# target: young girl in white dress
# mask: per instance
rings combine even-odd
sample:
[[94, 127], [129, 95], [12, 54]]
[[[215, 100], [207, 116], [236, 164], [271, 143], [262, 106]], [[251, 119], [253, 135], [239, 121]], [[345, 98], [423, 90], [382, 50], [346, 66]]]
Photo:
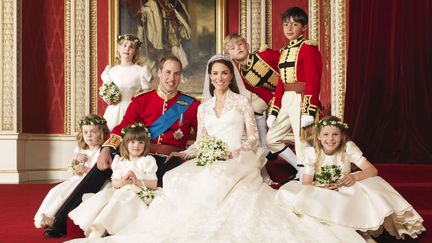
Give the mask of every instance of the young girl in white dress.
[[[149, 153], [149, 134], [147, 128], [141, 123], [135, 123], [125, 128], [122, 132], [123, 140], [120, 149], [121, 156], [116, 155], [114, 159], [111, 167], [113, 171], [112, 178], [112, 182], [113, 188], [107, 188], [99, 192], [85, 200], [75, 209], [69, 213], [69, 217], [83, 230], [86, 237], [93, 238], [102, 237], [105, 233], [114, 234], [121, 228], [131, 221], [144, 210], [146, 210], [148, 201], [146, 199], [151, 198], [152, 190], [157, 189], [157, 179], [156, 175], [157, 167], [155, 159]], [[141, 197], [137, 193], [144, 193]], [[146, 194], [148, 198], [143, 198]]]
[[[405, 234], [415, 238], [426, 229], [422, 224], [423, 220], [411, 205], [389, 184], [379, 176], [376, 167], [369, 162], [354, 142], [348, 140], [346, 132], [349, 126], [336, 117], [330, 116], [318, 121], [316, 134], [314, 140], [314, 146], [305, 149], [305, 172], [303, 178], [302, 185], [298, 182], [292, 181], [280, 188], [279, 195], [283, 202], [287, 203], [298, 213], [311, 216], [324, 222], [351, 227], [361, 232], [366, 232], [374, 236], [379, 236], [384, 229], [400, 240]], [[338, 183], [321, 185], [314, 181], [324, 168], [335, 164], [341, 171], [341, 176]], [[351, 163], [355, 164], [361, 171], [351, 172]]]
[[101, 75], [101, 78], [104, 84], [112, 82], [120, 89], [120, 100], [114, 103], [111, 100], [105, 99], [104, 100], [108, 105], [103, 116], [107, 121], [108, 126], [111, 131], [114, 126], [119, 124], [122, 119], [131, 100], [131, 98], [140, 93], [151, 89], [150, 83], [152, 80], [151, 72], [147, 66], [141, 66], [139, 49], [142, 43], [138, 38], [129, 34], [124, 35], [117, 36], [118, 47], [116, 60], [117, 64], [113, 67], [107, 66]]
[[106, 124], [106, 120], [96, 115], [88, 115], [78, 122], [80, 127], [77, 137], [77, 142], [78, 146], [74, 148], [74, 156], [71, 165], [74, 176], [67, 180], [57, 185], [48, 192], [37, 212], [34, 218], [34, 224], [37, 228], [48, 227], [52, 225], [54, 215], [68, 197], [86, 174], [96, 162], [99, 152], [100, 147], [106, 139], [109, 133], [108, 128]]

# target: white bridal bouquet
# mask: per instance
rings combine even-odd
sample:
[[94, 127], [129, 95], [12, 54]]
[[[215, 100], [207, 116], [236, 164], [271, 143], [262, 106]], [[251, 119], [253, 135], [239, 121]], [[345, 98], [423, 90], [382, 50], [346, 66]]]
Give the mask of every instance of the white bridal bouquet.
[[204, 166], [208, 164], [210, 164], [216, 161], [217, 160], [224, 160], [228, 159], [229, 154], [228, 145], [223, 141], [212, 136], [206, 136], [201, 139], [198, 145], [197, 151], [198, 149], [196, 165], [199, 166]]
[[109, 83], [105, 83], [100, 87], [99, 91], [99, 95], [105, 100], [109, 100], [114, 103], [116, 103], [120, 98], [120, 91], [116, 84], [113, 82], [107, 82]]
[[319, 172], [315, 174], [315, 181], [317, 182], [321, 185], [327, 185], [336, 184], [340, 178], [341, 176], [341, 172], [342, 170], [340, 166], [336, 165], [329, 165], [321, 167]]
[[155, 197], [154, 192], [152, 189], [146, 188], [140, 188], [142, 189], [138, 192], [137, 193], [138, 196], [142, 201], [148, 205], [149, 205], [154, 198]]

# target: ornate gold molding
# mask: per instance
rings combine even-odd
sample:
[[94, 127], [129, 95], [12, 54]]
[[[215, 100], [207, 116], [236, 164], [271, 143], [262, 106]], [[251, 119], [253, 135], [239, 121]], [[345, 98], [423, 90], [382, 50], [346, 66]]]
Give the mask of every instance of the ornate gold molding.
[[344, 0], [332, 0], [331, 4], [332, 20], [331, 18], [332, 26], [331, 32], [332, 34], [332, 41], [331, 45], [332, 55], [332, 68], [331, 66], [332, 74], [332, 89], [331, 87], [332, 95], [332, 114], [337, 116], [343, 120], [344, 116], [345, 99], [346, 87], [346, 21], [345, 17], [346, 7]]
[[216, 53], [223, 53], [223, 42], [226, 32], [226, 0], [216, 0], [216, 49]]
[[1, 49], [1, 54], [2, 60], [0, 61], [2, 65], [1, 70], [2, 85], [1, 94], [2, 101], [1, 128], [2, 131], [14, 131], [16, 127], [16, 107], [17, 105], [16, 100], [18, 99], [17, 95], [16, 84], [19, 80], [17, 74], [19, 70], [17, 63], [18, 58], [17, 53], [18, 49], [17, 45], [19, 42], [15, 41], [17, 37], [17, 27], [20, 23], [15, 13], [16, 13], [18, 5], [15, 0], [3, 0], [1, 7], [1, 25], [2, 29]]
[[245, 0], [240, 0], [239, 3], [239, 25], [240, 23], [239, 29], [239, 33], [243, 38], [247, 39], [247, 1]]
[[108, 0], [108, 27], [109, 29], [108, 34], [109, 46], [108, 44], [109, 52], [109, 60], [108, 60], [111, 65], [114, 65], [115, 61], [116, 40], [116, 36], [118, 35], [118, 6], [115, 0]]
[[338, 113], [338, 117], [343, 120], [344, 118], [345, 97], [346, 91], [346, 22], [345, 18], [346, 6], [344, 0], [338, 0], [338, 16], [337, 14], [338, 20], [338, 47], [339, 45], [338, 52], [338, 81], [339, 93], [338, 98], [339, 108]]
[[64, 134], [71, 134], [71, 126], [70, 128], [71, 120], [71, 111], [72, 113], [71, 104], [71, 49], [70, 51], [71, 43], [71, 0], [65, 0], [64, 3], [64, 87], [65, 91], [64, 98], [65, 105], [64, 118]]
[[261, 24], [265, 24], [261, 22], [261, 1], [259, 0], [252, 0], [251, 3], [251, 10], [250, 19], [251, 27], [250, 25], [251, 31], [251, 41], [250, 45], [252, 50], [256, 50], [259, 49], [261, 42]]
[[87, 89], [86, 80], [86, 40], [87, 36], [86, 29], [86, 0], [75, 0], [74, 15], [74, 33], [73, 31], [74, 39], [74, 77], [73, 81], [75, 85], [74, 86], [74, 95], [73, 99], [75, 104], [74, 105], [74, 117], [73, 121], [74, 131], [78, 131], [78, 126], [77, 121], [87, 113], [86, 108], [86, 87]]
[[270, 0], [266, 0], [265, 4], [265, 43], [269, 46], [267, 47], [272, 48], [272, 1]]
[[77, 122], [82, 117], [91, 112], [97, 113], [97, 14], [97, 0], [65, 0], [64, 10], [65, 30], [65, 52], [65, 68], [65, 122], [64, 126], [65, 134], [74, 134], [79, 128]]
[[320, 40], [320, 16], [319, 12], [320, 0], [309, 0], [309, 26], [309, 39], [311, 39], [315, 40], [319, 42]]
[[90, 60], [90, 113], [97, 114], [98, 87], [98, 79], [97, 46], [97, 0], [91, 0], [90, 3]]

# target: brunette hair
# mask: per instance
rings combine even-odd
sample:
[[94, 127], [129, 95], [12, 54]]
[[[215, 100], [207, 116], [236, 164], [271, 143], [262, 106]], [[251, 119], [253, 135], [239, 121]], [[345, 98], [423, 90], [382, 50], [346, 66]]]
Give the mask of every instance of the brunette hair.
[[308, 17], [304, 10], [298, 7], [293, 7], [288, 9], [284, 12], [281, 15], [282, 22], [286, 22], [287, 21], [292, 17], [292, 19], [296, 22], [301, 23], [303, 27], [304, 26], [307, 25], [308, 21]]
[[169, 60], [177, 62], [180, 64], [180, 70], [184, 69], [183, 68], [183, 66], [180, 60], [180, 59], [175, 56], [169, 55], [171, 56], [166, 56], [162, 57], [159, 61], [158, 69], [161, 70], [162, 70], [166, 62], [167, 61]]
[[140, 156], [146, 156], [149, 152], [150, 147], [149, 144], [150, 142], [149, 133], [147, 129], [144, 125], [136, 125], [142, 123], [135, 123], [124, 129], [126, 130], [125, 131], [122, 142], [120, 145], [120, 154], [122, 158], [130, 159], [129, 156], [128, 146], [129, 142], [134, 141], [132, 140], [139, 141], [144, 141], [145, 143], [145, 147], [143, 152]]
[[216, 63], [220, 63], [228, 67], [232, 75], [232, 79], [229, 84], [229, 89], [234, 92], [238, 94], [239, 94], [239, 89], [237, 86], [237, 84], [234, 73], [234, 67], [232, 64], [232, 62], [227, 59], [216, 59], [214, 60], [209, 62], [208, 65], [209, 83], [209, 92], [211, 96], [214, 96], [214, 92], [215, 88], [211, 81], [210, 77], [212, 70], [212, 66]]

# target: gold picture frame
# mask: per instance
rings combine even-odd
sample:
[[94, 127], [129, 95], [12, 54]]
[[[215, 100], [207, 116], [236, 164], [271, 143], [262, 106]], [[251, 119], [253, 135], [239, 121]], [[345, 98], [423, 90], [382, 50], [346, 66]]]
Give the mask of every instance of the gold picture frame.
[[[186, 59], [179, 58], [182, 60], [187, 60], [183, 71], [182, 80], [179, 89], [188, 94], [199, 97], [201, 96], [205, 73], [205, 65], [210, 57], [216, 53], [223, 53], [223, 41], [226, 31], [226, 0], [173, 0], [171, 1], [165, 0], [164, 3], [173, 2], [180, 2], [188, 16], [188, 24], [190, 28], [188, 46], [184, 47]], [[157, 81], [157, 59], [155, 55], [159, 57], [165, 54], [171, 50], [166, 48], [162, 49], [153, 48], [153, 43], [142, 37], [147, 35], [143, 35], [138, 30], [134, 32], [135, 28], [126, 23], [138, 26], [137, 22], [131, 22], [139, 20], [135, 12], [143, 9], [144, 3], [150, 2], [153, 8], [157, 4], [161, 6], [157, 0], [142, 1], [138, 0], [134, 1], [120, 0], [109, 0], [108, 14], [109, 20], [109, 64], [115, 65], [116, 48], [117, 44], [116, 37], [120, 34], [132, 33], [137, 35], [144, 43], [141, 49], [141, 54], [152, 71], [154, 78], [153, 87], [156, 87]], [[141, 13], [141, 23], [146, 20], [142, 11]], [[140, 30], [147, 31], [143, 23]], [[137, 17], [132, 20], [128, 17], [132, 16]], [[166, 35], [165, 30], [162, 35]], [[126, 4], [133, 4], [133, 6]], [[148, 54], [146, 57], [144, 53]], [[146, 5], [147, 9], [150, 8]]]

